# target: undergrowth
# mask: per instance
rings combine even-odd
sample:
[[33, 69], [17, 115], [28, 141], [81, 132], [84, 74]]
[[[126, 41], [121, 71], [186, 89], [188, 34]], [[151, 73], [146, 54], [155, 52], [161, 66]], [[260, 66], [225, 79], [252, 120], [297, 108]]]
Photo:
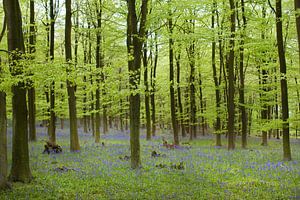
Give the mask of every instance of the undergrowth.
[[[142, 169], [132, 171], [129, 160], [119, 158], [130, 155], [129, 142], [129, 134], [113, 131], [106, 135], [102, 135], [103, 145], [94, 143], [93, 137], [89, 134], [80, 133], [81, 152], [75, 153], [69, 152], [69, 140], [67, 131], [58, 131], [57, 142], [64, 149], [62, 154], [42, 154], [44, 142], [47, 138], [43, 129], [39, 129], [38, 141], [30, 144], [30, 165], [34, 179], [30, 184], [14, 183], [12, 190], [0, 193], [0, 199], [106, 199], [218, 199], [295, 199], [300, 198], [300, 154], [299, 150], [300, 144], [299, 140], [292, 140], [293, 161], [287, 162], [282, 162], [282, 149], [281, 140], [271, 140], [268, 147], [261, 147], [259, 138], [249, 138], [249, 144], [247, 149], [241, 149], [238, 140], [236, 150], [228, 151], [225, 146], [218, 148], [214, 146], [214, 139], [210, 137], [201, 138], [175, 149], [166, 149], [162, 144], [161, 137], [157, 137], [147, 142], [143, 136], [141, 140]], [[184, 169], [177, 169], [171, 167], [183, 161]], [[156, 157], [151, 157], [152, 150], [164, 156]], [[8, 150], [11, 151], [11, 143]], [[225, 138], [222, 143], [226, 144]]]

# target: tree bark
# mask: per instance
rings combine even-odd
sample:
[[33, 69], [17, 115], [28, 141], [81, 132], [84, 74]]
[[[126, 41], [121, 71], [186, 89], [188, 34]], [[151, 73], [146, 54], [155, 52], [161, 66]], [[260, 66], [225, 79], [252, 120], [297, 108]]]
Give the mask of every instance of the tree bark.
[[158, 60], [158, 45], [157, 36], [158, 38], [156, 31], [155, 33], [154, 39], [155, 41], [155, 49], [154, 60], [154, 64], [152, 68], [151, 69], [151, 93], [150, 97], [151, 105], [151, 111], [152, 129], [152, 136], [155, 136], [156, 134], [156, 115], [155, 98], [155, 94], [156, 90], [155, 86], [156, 80], [156, 72]]
[[[100, 0], [100, 7], [99, 9], [97, 4], [97, 29], [96, 38], [97, 42], [96, 51], [96, 69], [100, 71], [103, 67], [102, 50], [102, 35], [101, 31], [102, 23], [102, 1]], [[95, 142], [98, 143], [100, 142], [100, 120], [101, 122], [100, 115], [100, 90], [101, 74], [102, 73], [98, 72], [96, 76], [97, 87], [96, 92], [96, 101], [95, 126]]]
[[[79, 141], [78, 137], [77, 122], [76, 100], [75, 91], [75, 83], [70, 81], [71, 80], [67, 79], [67, 85], [68, 101], [69, 107], [70, 129], [70, 149], [72, 152], [79, 151], [80, 149]], [[67, 73], [72, 73], [72, 69], [73, 67], [71, 61], [72, 61], [71, 44], [71, 33], [72, 29], [71, 14], [71, 0], [66, 0], [65, 5], [66, 12], [65, 23], [65, 58], [68, 66], [67, 67]]]
[[181, 52], [178, 52], [178, 54], [176, 58], [175, 56], [176, 61], [177, 73], [177, 90], [178, 106], [180, 115], [180, 119], [181, 133], [182, 137], [186, 137], [186, 133], [185, 129], [183, 108], [181, 95], [180, 80], [181, 63]]
[[[196, 99], [195, 94], [196, 96], [195, 81], [195, 69], [196, 71], [195, 62], [195, 42], [193, 38], [192, 40], [188, 47], [187, 52], [189, 60], [190, 71], [189, 84], [190, 104], [190, 140], [193, 140], [191, 139], [196, 138]], [[189, 33], [192, 34], [194, 33], [195, 25], [195, 21], [193, 20], [189, 20]], [[202, 102], [202, 109], [203, 107], [203, 100]], [[201, 95], [203, 94], [200, 94], [201, 98], [202, 97]], [[202, 89], [201, 92], [199, 93], [202, 93]]]
[[289, 121], [288, 123], [289, 116], [288, 95], [287, 79], [286, 74], [286, 61], [284, 48], [282, 24], [282, 8], [281, 4], [282, 4], [281, 0], [276, 0], [276, 33], [278, 52], [280, 68], [281, 78], [281, 94], [282, 110], [283, 132], [283, 159], [288, 161], [292, 160], [291, 153], [289, 134]]
[[129, 82], [131, 93], [129, 97], [129, 106], [130, 110], [129, 114], [130, 122], [130, 137], [131, 159], [131, 168], [135, 169], [140, 168], [141, 164], [140, 153], [140, 142], [139, 138], [140, 134], [140, 94], [136, 91], [140, 82], [140, 72], [141, 64], [142, 48], [146, 31], [146, 21], [148, 10], [148, 0], [142, 0], [140, 11], [140, 23], [138, 20], [136, 10], [136, 0], [128, 0], [127, 3], [128, 8], [127, 23], [127, 44], [128, 58], [129, 78]]
[[[0, 91], [0, 190], [3, 190], [8, 188], [9, 186], [7, 180], [7, 171], [8, 167], [7, 156], [7, 121], [6, 102], [6, 93], [2, 91]], [[4, 36], [6, 29], [7, 24], [6, 17], [4, 14], [3, 27], [0, 37], [0, 42], [1, 42]], [[0, 67], [0, 77], [2, 77], [3, 70], [1, 66]]]
[[[212, 48], [212, 60], [213, 78], [215, 86], [215, 99], [217, 116], [216, 119], [215, 126], [216, 142], [216, 146], [221, 146], [221, 127], [220, 108], [221, 99], [220, 94], [220, 88], [219, 86], [220, 84], [218, 80], [216, 62], [216, 41], [215, 37], [213, 37]], [[213, 31], [215, 27], [215, 17], [217, 10], [217, 5], [216, 1], [213, 2], [212, 19], [212, 26]]]
[[[54, 108], [55, 110], [55, 81], [53, 80], [50, 84], [50, 111], [49, 130], [50, 141], [54, 143], [55, 145], [56, 141], [56, 135], [55, 131], [56, 127], [55, 124], [56, 118]], [[54, 55], [55, 33], [55, 19], [54, 8], [54, 4], [53, 0], [50, 0], [50, 36], [49, 51], [50, 61], [52, 64], [54, 59]]]
[[[149, 92], [148, 75], [148, 64], [147, 47], [147, 42], [144, 43], [144, 48], [143, 53], [144, 53], [143, 57], [144, 75], [145, 94], [145, 104], [146, 122], [146, 138], [147, 140], [151, 140], [151, 124], [150, 107], [150, 101]], [[146, 32], [146, 36], [147, 38], [147, 34]]]
[[240, 110], [241, 114], [242, 130], [242, 148], [246, 148], [247, 146], [247, 115], [245, 105], [245, 84], [244, 65], [244, 45], [245, 41], [244, 40], [247, 22], [245, 14], [245, 4], [244, 0], [241, 0], [242, 18], [243, 23], [242, 27], [242, 31], [240, 45], [240, 55], [239, 69], [240, 81], [239, 96]]
[[[26, 95], [25, 82], [20, 81], [12, 86], [12, 91], [13, 95], [12, 100], [13, 122], [13, 136], [12, 159], [12, 163], [11, 170], [9, 178], [11, 181], [30, 182], [32, 177], [29, 165], [28, 135], [27, 107], [26, 104]], [[25, 51], [23, 35], [22, 26], [22, 20], [20, 6], [18, 0], [4, 0], [3, 2], [6, 18], [7, 16], [7, 27], [8, 33], [7, 37], [8, 41], [8, 51], [12, 52], [10, 58], [10, 68], [12, 76], [22, 75], [23, 71], [23, 66], [18, 62], [22, 57]]]
[[[35, 118], [36, 111], [35, 100], [35, 89], [32, 81], [30, 81], [28, 91], [28, 112], [29, 132], [29, 140], [32, 141], [36, 141], [36, 137]], [[33, 55], [35, 52], [35, 12], [34, 8], [35, 8], [34, 4], [34, 0], [30, 0], [30, 29], [29, 44], [29, 48], [30, 58], [33, 59]]]
[[173, 51], [174, 45], [173, 34], [173, 30], [174, 26], [173, 25], [172, 15], [173, 14], [169, 13], [168, 25], [170, 37], [169, 35], [169, 71], [170, 91], [170, 101], [171, 117], [174, 140], [174, 145], [179, 145], [178, 127], [177, 123], [176, 114], [175, 95], [174, 82], [174, 62], [173, 64], [174, 56], [174, 49]]
[[[7, 161], [7, 124], [6, 105], [6, 95], [4, 92], [0, 91], [0, 190], [7, 188], [7, 168], [8, 170]], [[0, 76], [1, 74], [1, 67], [0, 69]]]
[[235, 25], [235, 5], [234, 0], [229, 0], [231, 14], [230, 15], [230, 33], [231, 31], [230, 38], [229, 46], [230, 52], [229, 51], [228, 66], [228, 123], [227, 127], [228, 131], [228, 149], [231, 150], [235, 149], [235, 142], [234, 117], [235, 113], [234, 94], [234, 53]]

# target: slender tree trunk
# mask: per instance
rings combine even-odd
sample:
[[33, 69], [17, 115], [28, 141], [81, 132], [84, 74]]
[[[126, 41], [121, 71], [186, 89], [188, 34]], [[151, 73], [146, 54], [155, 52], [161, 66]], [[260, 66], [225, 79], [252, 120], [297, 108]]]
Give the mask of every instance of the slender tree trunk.
[[204, 101], [203, 94], [202, 85], [203, 87], [202, 82], [202, 77], [200, 71], [199, 73], [199, 90], [200, 96], [199, 94], [200, 104], [201, 120], [202, 135], [204, 136], [205, 134], [205, 125], [206, 127], [205, 123], [204, 110]]
[[157, 36], [158, 38], [156, 31], [155, 34], [155, 48], [154, 63], [153, 67], [151, 69], [151, 93], [150, 97], [151, 105], [151, 111], [152, 129], [152, 136], [155, 136], [156, 134], [156, 116], [155, 99], [155, 94], [156, 90], [155, 86], [156, 80], [156, 71], [158, 59], [158, 45]]
[[[94, 108], [94, 93], [92, 90], [90, 93], [90, 103], [89, 105], [90, 109], [89, 109], [91, 113], [90, 116], [90, 120], [92, 132], [92, 135], [95, 136], [95, 125]], [[87, 61], [90, 66], [91, 66], [92, 62], [92, 51], [91, 34], [91, 26], [89, 22], [88, 23], [88, 44]], [[89, 75], [90, 84], [93, 85], [92, 67], [90, 67], [90, 77]]]
[[283, 38], [282, 29], [282, 8], [281, 4], [282, 4], [281, 0], [276, 0], [276, 32], [278, 51], [279, 60], [281, 77], [281, 95], [282, 109], [283, 131], [283, 159], [288, 161], [292, 159], [291, 154], [290, 142], [289, 135], [289, 123], [288, 121], [289, 117], [288, 96], [288, 91], [286, 73], [286, 60], [285, 55]]
[[[265, 124], [267, 121], [268, 114], [267, 107], [267, 100], [266, 98], [268, 90], [267, 85], [268, 76], [268, 72], [266, 69], [265, 62], [263, 62], [264, 64], [264, 66], [259, 68], [259, 82], [262, 88], [262, 90], [260, 94], [261, 104], [262, 104], [261, 115], [261, 119], [263, 124]], [[267, 132], [268, 131], [264, 130], [262, 132], [262, 144], [260, 145], [266, 146], [268, 145], [268, 141]], [[266, 16], [266, 10], [264, 6], [263, 5], [262, 12], [262, 17], [265, 18]], [[265, 31], [263, 31], [261, 36], [263, 41], [265, 38]], [[263, 60], [265, 59], [264, 57]], [[264, 51], [263, 53], [265, 53]]]
[[[102, 1], [100, 0], [100, 10], [97, 6], [97, 27], [96, 38], [97, 42], [96, 51], [96, 67], [99, 71], [102, 67], [102, 58], [101, 53], [102, 49], [102, 35], [101, 31], [102, 21]], [[100, 87], [101, 77], [100, 73], [97, 73], [96, 82], [97, 82], [96, 97], [96, 102], [95, 125], [95, 142], [98, 143], [100, 142], [100, 120], [101, 122], [100, 115]]]
[[[55, 131], [56, 127], [55, 124], [56, 118], [54, 108], [55, 110], [55, 84], [54, 80], [53, 80], [50, 85], [50, 115], [49, 128], [50, 134], [49, 132], [51, 142], [56, 143], [56, 135]], [[49, 54], [50, 56], [50, 60], [53, 64], [54, 57], [54, 53], [55, 31], [55, 19], [54, 8], [54, 4], [53, 0], [50, 0], [50, 50]]]
[[[261, 118], [264, 124], [265, 123], [267, 122], [268, 115], [268, 112], [266, 102], [266, 94], [268, 91], [267, 87], [266, 87], [268, 76], [268, 74], [266, 70], [264, 68], [262, 71], [262, 78], [261, 76], [262, 81], [262, 85], [263, 89], [261, 97], [262, 99], [262, 104], [263, 104], [261, 112]], [[262, 144], [263, 146], [267, 146], [268, 143], [267, 132], [268, 131], [264, 130], [262, 132]]]
[[242, 17], [243, 21], [241, 38], [240, 45], [240, 55], [239, 69], [240, 81], [239, 96], [240, 110], [241, 114], [242, 130], [242, 148], [246, 148], [247, 146], [247, 115], [245, 105], [245, 84], [244, 65], [244, 45], [245, 41], [244, 40], [246, 28], [247, 23], [245, 13], [245, 5], [244, 0], [241, 0]]
[[[192, 40], [187, 51], [187, 52], [189, 59], [190, 71], [189, 84], [190, 104], [190, 140], [197, 137], [196, 136], [196, 100], [195, 93], [196, 95], [195, 82], [195, 75], [196, 71], [195, 62], [195, 42], [193, 38]], [[195, 26], [195, 22], [194, 20], [190, 20], [189, 23], [189, 33], [193, 34], [194, 32]], [[202, 106], [203, 108], [203, 103]]]
[[[144, 75], [145, 94], [145, 103], [146, 121], [146, 138], [147, 140], [151, 140], [151, 124], [150, 107], [150, 101], [149, 92], [148, 75], [148, 64], [147, 47], [147, 42], [144, 43], [144, 48], [143, 53], [144, 53], [143, 57]], [[146, 36], [147, 38], [147, 34], [146, 32]]]
[[[35, 118], [36, 109], [35, 102], [35, 90], [32, 82], [31, 80], [28, 90], [28, 112], [29, 132], [29, 140], [32, 141], [36, 141], [36, 137]], [[30, 0], [30, 27], [29, 46], [29, 53], [31, 54], [30, 58], [33, 58], [33, 54], [35, 53], [35, 21], [34, 0]]]
[[227, 127], [228, 131], [228, 149], [231, 150], [235, 149], [235, 145], [234, 120], [235, 111], [234, 96], [234, 48], [235, 28], [235, 5], [234, 0], [229, 0], [230, 6], [230, 13], [231, 11], [230, 18], [230, 32], [231, 32], [229, 45], [230, 53], [229, 51], [228, 66], [228, 123]]
[[183, 108], [181, 96], [180, 80], [181, 62], [181, 56], [180, 49], [176, 58], [175, 56], [176, 61], [177, 73], [177, 90], [178, 106], [180, 115], [180, 119], [181, 131], [182, 137], [186, 137], [186, 133], [185, 128], [183, 113]]
[[[216, 62], [216, 41], [215, 37], [213, 37], [212, 48], [212, 62], [213, 76], [215, 87], [215, 91], [216, 109], [217, 115], [215, 125], [216, 142], [216, 146], [221, 146], [221, 127], [220, 108], [221, 99], [220, 94], [220, 88], [219, 86], [220, 84], [218, 80]], [[217, 10], [217, 4], [215, 0], [213, 1], [212, 20], [212, 30], [214, 30], [215, 26], [215, 17]]]
[[[76, 84], [68, 79], [67, 80], [67, 84], [68, 102], [69, 106], [70, 128], [70, 150], [74, 152], [75, 151], [79, 151], [80, 149], [78, 134], [77, 125], [77, 120], [76, 101], [75, 90]], [[72, 29], [71, 16], [71, 0], [66, 0], [65, 5], [66, 12], [65, 23], [65, 56], [67, 64], [67, 73], [72, 73], [72, 69], [73, 67], [71, 63], [72, 59], [71, 46], [71, 33]]]
[[171, 109], [171, 117], [174, 140], [174, 144], [179, 146], [178, 128], [176, 117], [175, 97], [174, 82], [174, 62], [173, 64], [174, 56], [173, 48], [174, 46], [174, 41], [172, 37], [173, 31], [174, 26], [173, 25], [172, 15], [173, 14], [169, 13], [169, 17], [168, 22], [170, 36], [169, 37], [169, 71], [170, 89], [170, 99], [171, 105], [170, 103]]

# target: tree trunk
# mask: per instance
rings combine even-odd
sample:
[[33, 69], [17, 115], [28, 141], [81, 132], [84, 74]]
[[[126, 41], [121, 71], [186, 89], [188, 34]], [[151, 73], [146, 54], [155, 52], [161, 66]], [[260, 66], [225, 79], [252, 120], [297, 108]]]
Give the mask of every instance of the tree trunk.
[[[36, 109], [35, 102], [35, 90], [32, 81], [30, 81], [28, 91], [28, 112], [29, 132], [29, 140], [32, 141], [36, 141], [36, 137], [35, 118]], [[34, 0], [30, 0], [30, 27], [29, 46], [29, 53], [31, 54], [30, 58], [33, 58], [33, 54], [35, 53], [35, 17], [34, 4]]]
[[203, 97], [202, 82], [202, 77], [200, 71], [199, 73], [199, 91], [200, 95], [199, 96], [200, 104], [201, 120], [202, 135], [204, 136], [205, 134], [205, 124], [204, 109], [204, 101]]
[[[6, 93], [2, 91], [0, 91], [0, 190], [6, 189], [8, 187], [7, 180], [7, 171], [8, 167], [7, 156], [7, 122], [6, 103]], [[3, 28], [1, 32], [0, 41], [1, 42], [5, 33], [6, 29], [6, 18], [4, 15]], [[0, 67], [0, 77], [3, 77], [2, 73], [3, 71], [1, 65]]]
[[234, 89], [235, 91], [234, 84], [234, 48], [235, 28], [235, 5], [234, 0], [229, 0], [230, 6], [230, 13], [231, 11], [230, 18], [230, 30], [231, 32], [229, 45], [230, 53], [229, 51], [228, 66], [228, 123], [227, 127], [228, 131], [228, 149], [231, 150], [235, 149], [235, 144], [234, 119], [235, 112], [234, 97]]
[[[216, 64], [216, 44], [215, 37], [213, 37], [212, 48], [212, 60], [213, 78], [215, 86], [215, 93], [216, 109], [217, 115], [215, 125], [216, 142], [216, 146], [221, 146], [221, 127], [220, 108], [221, 99], [220, 94], [220, 90], [219, 86], [220, 84], [218, 80]], [[215, 26], [215, 17], [217, 10], [217, 5], [216, 1], [213, 2], [212, 19], [212, 30], [214, 30]]]
[[146, 31], [146, 21], [148, 10], [148, 0], [142, 0], [140, 11], [140, 24], [138, 21], [136, 10], [136, 0], [128, 0], [127, 3], [128, 7], [127, 24], [127, 44], [128, 58], [129, 78], [129, 82], [131, 93], [129, 97], [129, 104], [130, 110], [129, 114], [130, 120], [130, 137], [131, 159], [131, 166], [134, 170], [141, 166], [140, 150], [140, 142], [139, 138], [140, 134], [140, 94], [136, 92], [137, 89], [140, 82], [140, 72], [141, 64], [142, 48]]
[[[99, 71], [103, 66], [102, 55], [102, 35], [101, 31], [102, 21], [102, 1], [100, 0], [100, 9], [98, 9], [98, 4], [97, 7], [97, 29], [96, 38], [97, 42], [96, 51], [96, 67]], [[96, 102], [95, 125], [95, 142], [98, 143], [100, 142], [100, 120], [101, 122], [100, 115], [100, 90], [101, 74], [97, 72], [96, 77], [97, 86], [96, 93]]]
[[[0, 190], [5, 189], [7, 186], [7, 167], [8, 169], [7, 162], [7, 124], [6, 105], [6, 95], [5, 93], [1, 91], [0, 94]], [[0, 69], [0, 76], [1, 74], [1, 67]]]
[[177, 73], [177, 91], [178, 105], [180, 116], [181, 133], [182, 137], [186, 137], [186, 133], [185, 129], [183, 108], [181, 96], [180, 80], [181, 62], [181, 53], [179, 52], [177, 57], [175, 57], [176, 61]]
[[[70, 150], [74, 152], [75, 151], [79, 151], [80, 149], [79, 141], [78, 137], [77, 122], [76, 102], [75, 89], [75, 83], [70, 81], [71, 80], [67, 79], [67, 85], [68, 101], [69, 107], [70, 129]], [[65, 5], [66, 12], [65, 23], [65, 56], [67, 64], [67, 73], [72, 73], [72, 67], [73, 67], [71, 63], [72, 59], [71, 46], [71, 33], [72, 29], [71, 16], [71, 0], [66, 0]]]
[[[151, 124], [150, 107], [150, 101], [149, 92], [148, 75], [148, 64], [147, 47], [147, 42], [145, 42], [144, 45], [143, 65], [144, 67], [144, 76], [145, 94], [145, 104], [146, 122], [146, 138], [147, 140], [151, 140]], [[147, 38], [147, 34], [146, 32], [146, 36]]]
[[169, 15], [168, 24], [170, 36], [169, 37], [169, 71], [170, 89], [170, 95], [171, 117], [174, 140], [174, 144], [179, 146], [178, 128], [176, 116], [175, 96], [174, 83], [174, 65], [173, 61], [174, 55], [173, 49], [174, 45], [174, 41], [172, 37], [173, 31], [174, 25], [173, 27], [172, 15], [170, 12]]
[[241, 38], [240, 45], [240, 55], [239, 69], [240, 81], [239, 96], [240, 110], [241, 114], [242, 130], [242, 148], [246, 148], [247, 146], [247, 115], [245, 105], [245, 87], [244, 62], [244, 45], [245, 41], [244, 40], [246, 28], [247, 23], [245, 13], [245, 5], [244, 0], [241, 0], [242, 17], [243, 21]]
[[[55, 124], [56, 118], [54, 110], [55, 108], [55, 81], [53, 80], [50, 85], [50, 114], [49, 129], [50, 141], [54, 143], [55, 145], [56, 141], [56, 135], [55, 131], [56, 127]], [[50, 0], [50, 53], [49, 51], [50, 58], [50, 62], [54, 63], [53, 62], [54, 58], [54, 54], [55, 30], [55, 19], [54, 8], [54, 4], [53, 0]]]
[[282, 110], [283, 132], [283, 159], [288, 161], [292, 159], [291, 154], [290, 142], [289, 135], [289, 123], [288, 121], [289, 117], [288, 96], [288, 91], [286, 73], [286, 61], [284, 47], [282, 28], [282, 8], [281, 4], [282, 4], [281, 0], [276, 0], [276, 34], [278, 50], [279, 62], [280, 66], [281, 80], [281, 94]]
[[153, 67], [151, 69], [151, 93], [150, 97], [151, 101], [151, 111], [152, 129], [152, 136], [155, 136], [156, 134], [156, 116], [155, 99], [155, 94], [156, 90], [155, 86], [156, 78], [156, 71], [158, 60], [158, 45], [157, 36], [158, 38], [156, 31], [155, 34], [155, 48], [154, 63]]
[[[28, 134], [27, 112], [26, 99], [26, 94], [25, 83], [20, 81], [12, 86], [12, 95], [13, 127], [12, 165], [10, 174], [9, 179], [13, 181], [27, 182], [31, 181], [32, 177], [29, 165]], [[7, 25], [8, 33], [7, 37], [8, 41], [8, 51], [13, 52], [11, 55], [10, 65], [11, 71], [12, 76], [17, 76], [22, 74], [23, 65], [22, 67], [18, 62], [21, 58], [25, 51], [23, 35], [22, 26], [22, 20], [20, 6], [18, 0], [4, 0], [3, 2], [6, 18], [7, 16]]]
[[[193, 38], [192, 40], [188, 47], [187, 52], [189, 60], [190, 71], [189, 84], [190, 104], [190, 140], [197, 137], [196, 136], [196, 99], [195, 94], [196, 96], [195, 81], [195, 75], [196, 71], [195, 62], [195, 41]], [[189, 20], [189, 33], [192, 34], [194, 33], [195, 25], [195, 21], [193, 20]], [[202, 103], [202, 109], [203, 107], [203, 101]]]

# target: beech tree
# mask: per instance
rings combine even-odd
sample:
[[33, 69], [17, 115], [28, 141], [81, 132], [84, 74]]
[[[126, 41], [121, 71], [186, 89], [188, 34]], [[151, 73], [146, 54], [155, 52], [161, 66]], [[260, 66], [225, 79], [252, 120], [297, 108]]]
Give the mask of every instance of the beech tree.
[[235, 4], [234, 0], [229, 0], [230, 8], [230, 33], [229, 50], [229, 54], [227, 64], [228, 64], [227, 69], [228, 67], [228, 123], [227, 127], [228, 135], [228, 149], [231, 150], [235, 149], [235, 143], [234, 120], [235, 110], [234, 112], [235, 107], [234, 100], [234, 53], [234, 47], [235, 41], [234, 43], [235, 33], [235, 22], [236, 18], [235, 11]]
[[140, 143], [139, 139], [140, 133], [140, 94], [136, 91], [140, 82], [140, 74], [142, 53], [142, 49], [146, 32], [146, 22], [148, 11], [148, 0], [142, 0], [140, 10], [140, 18], [137, 17], [136, 2], [135, 0], [128, 0], [127, 3], [128, 10], [127, 19], [127, 45], [128, 59], [129, 79], [129, 83], [131, 92], [129, 97], [129, 101], [130, 113], [129, 111], [130, 119], [130, 137], [131, 159], [131, 167], [134, 169], [141, 167], [140, 150]]
[[289, 118], [288, 89], [287, 85], [286, 68], [286, 59], [285, 54], [283, 37], [282, 22], [282, 4], [281, 0], [276, 0], [276, 29], [276, 33], [278, 52], [279, 61], [281, 77], [280, 81], [281, 89], [281, 93], [282, 113], [282, 117], [283, 125], [282, 123], [283, 129], [283, 156], [284, 160], [290, 160], [292, 159], [291, 155], [290, 140], [289, 124], [288, 120]]
[[[29, 165], [28, 135], [27, 107], [26, 100], [26, 91], [25, 84], [23, 80], [18, 80], [18, 82], [12, 86], [12, 91], [13, 95], [12, 99], [13, 121], [13, 136], [12, 159], [12, 164], [10, 173], [9, 178], [12, 181], [16, 181], [27, 182], [31, 181], [32, 177]], [[23, 73], [24, 67], [22, 63], [22, 59], [24, 59], [25, 48], [24, 43], [22, 27], [22, 17], [19, 2], [18, 0], [4, 0], [3, 5], [5, 12], [7, 23], [7, 35], [8, 49], [10, 60], [10, 69], [12, 76], [17, 76]]]
[[[28, 112], [29, 132], [29, 140], [32, 141], [36, 141], [36, 130], [35, 126], [36, 118], [36, 114], [35, 95], [35, 89], [32, 82], [28, 83], [31, 84], [28, 89]], [[29, 53], [31, 54], [30, 56], [31, 58], [35, 57], [33, 55], [35, 52], [35, 40], [36, 36], [35, 25], [35, 7], [34, 0], [30, 0], [30, 28], [29, 33], [30, 31], [29, 40]]]
[[[73, 80], [67, 79], [67, 85], [68, 101], [69, 107], [70, 129], [70, 150], [73, 151], [79, 151], [80, 149], [79, 138], [78, 138], [77, 117], [76, 99], [75, 92], [76, 84]], [[71, 15], [72, 11], [71, 6], [71, 0], [66, 0], [65, 5], [66, 14], [65, 19], [65, 57], [67, 64], [67, 73], [74, 73], [74, 67], [72, 61], [71, 33], [72, 29]]]
[[[7, 182], [7, 170], [8, 166], [7, 159], [7, 120], [6, 101], [6, 94], [4, 91], [0, 90], [0, 190], [5, 189], [8, 187]], [[0, 42], [1, 42], [4, 36], [6, 29], [6, 16], [4, 15], [3, 23], [3, 27], [0, 36]], [[0, 78], [4, 77], [3, 76], [3, 67], [1, 61], [0, 63]]]

